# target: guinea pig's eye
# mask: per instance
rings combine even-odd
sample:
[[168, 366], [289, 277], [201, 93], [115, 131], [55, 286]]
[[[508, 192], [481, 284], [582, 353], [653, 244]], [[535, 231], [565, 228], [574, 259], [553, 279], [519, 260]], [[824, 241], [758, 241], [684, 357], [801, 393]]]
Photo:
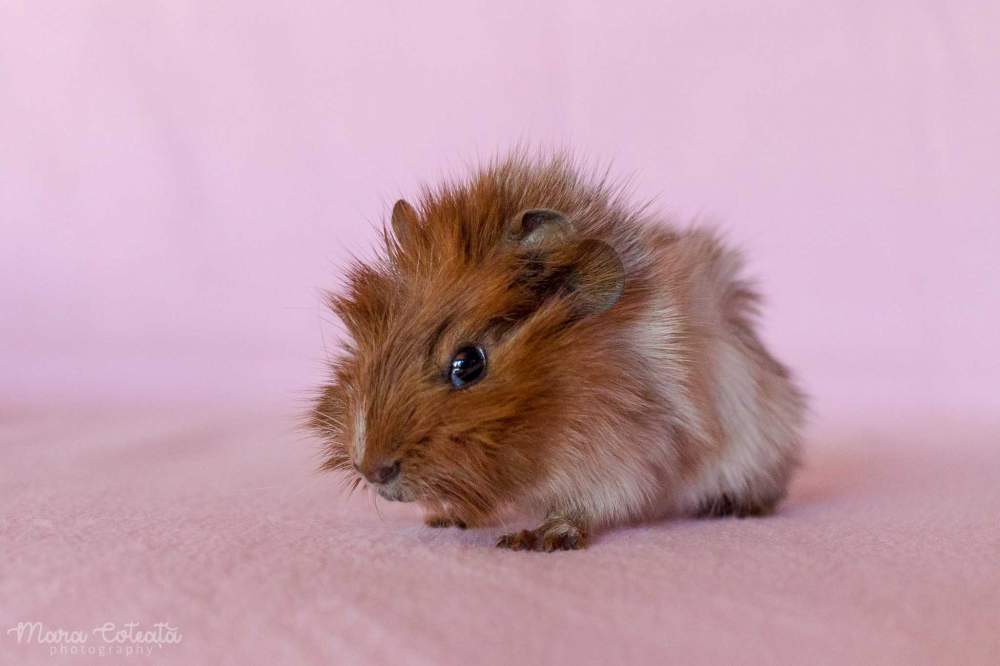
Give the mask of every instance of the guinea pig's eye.
[[459, 349], [455, 354], [450, 363], [449, 378], [454, 388], [462, 389], [480, 380], [485, 373], [487, 362], [484, 350], [476, 345], [467, 345]]

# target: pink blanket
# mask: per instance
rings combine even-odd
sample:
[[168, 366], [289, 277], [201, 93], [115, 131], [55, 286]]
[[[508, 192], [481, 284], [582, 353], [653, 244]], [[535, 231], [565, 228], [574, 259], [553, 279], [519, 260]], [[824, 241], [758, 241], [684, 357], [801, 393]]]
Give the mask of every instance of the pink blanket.
[[[491, 547], [501, 528], [463, 531], [426, 529], [412, 508], [343, 495], [335, 477], [313, 473], [316, 443], [298, 436], [288, 410], [177, 408], [111, 409], [7, 408], [0, 419], [0, 487], [2, 562], [0, 573], [0, 662], [5, 663], [351, 664], [666, 663], [995, 663], [1000, 650], [1000, 485], [1000, 422], [919, 416], [814, 428], [808, 459], [788, 502], [776, 516], [763, 519], [665, 522], [606, 532], [587, 551], [550, 554], [507, 552]], [[19, 623], [42, 622], [44, 631], [84, 631], [87, 643], [40, 642], [38, 633], [15, 631]], [[149, 649], [153, 662], [114, 651]]]

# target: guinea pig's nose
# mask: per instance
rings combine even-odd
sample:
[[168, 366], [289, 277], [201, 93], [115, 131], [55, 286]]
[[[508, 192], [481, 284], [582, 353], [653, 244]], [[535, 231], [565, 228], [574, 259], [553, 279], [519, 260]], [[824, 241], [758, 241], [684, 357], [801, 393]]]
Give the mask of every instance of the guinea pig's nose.
[[399, 475], [401, 466], [398, 460], [390, 464], [383, 464], [377, 467], [368, 478], [371, 482], [379, 484], [385, 484], [390, 482]]

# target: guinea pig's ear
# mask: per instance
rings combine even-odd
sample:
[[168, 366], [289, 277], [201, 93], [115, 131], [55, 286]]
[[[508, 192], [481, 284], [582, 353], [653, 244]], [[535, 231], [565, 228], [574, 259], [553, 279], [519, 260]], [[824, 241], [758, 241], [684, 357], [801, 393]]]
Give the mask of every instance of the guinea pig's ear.
[[624, 267], [616, 251], [605, 242], [595, 239], [574, 240], [570, 223], [562, 213], [550, 209], [536, 208], [522, 211], [510, 221], [509, 236], [519, 247], [519, 252], [527, 261], [527, 269], [522, 278], [533, 292], [542, 298], [558, 293], [569, 294], [579, 315], [597, 314], [610, 308], [619, 300], [624, 288]]
[[539, 208], [525, 210], [515, 215], [510, 224], [509, 235], [512, 240], [525, 247], [547, 247], [556, 245], [568, 236], [569, 228], [569, 222], [563, 214], [555, 210]]
[[606, 311], [618, 301], [624, 289], [625, 271], [621, 259], [611, 246], [600, 240], [590, 238], [577, 242], [568, 242], [546, 248], [530, 247], [518, 254], [524, 263], [518, 281], [534, 295], [533, 309], [549, 298], [567, 298], [576, 316], [585, 316]]
[[620, 298], [624, 289], [625, 279], [625, 270], [622, 262], [616, 251], [605, 242], [595, 239], [585, 239], [574, 247], [574, 255], [569, 283], [578, 310], [585, 315], [600, 313], [610, 309]]
[[393, 232], [393, 236], [400, 245], [407, 245], [414, 237], [418, 231], [419, 225], [419, 217], [416, 210], [405, 199], [400, 199], [394, 204], [391, 216], [391, 224]]

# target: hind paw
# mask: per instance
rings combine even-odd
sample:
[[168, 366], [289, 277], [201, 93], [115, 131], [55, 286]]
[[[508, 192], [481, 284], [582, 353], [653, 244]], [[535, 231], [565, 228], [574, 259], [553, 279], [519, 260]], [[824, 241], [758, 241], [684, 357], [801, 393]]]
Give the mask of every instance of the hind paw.
[[696, 517], [703, 518], [716, 518], [728, 516], [735, 516], [740, 518], [764, 516], [774, 512], [778, 500], [765, 502], [736, 498], [725, 493], [718, 497], [703, 501], [695, 513]]

